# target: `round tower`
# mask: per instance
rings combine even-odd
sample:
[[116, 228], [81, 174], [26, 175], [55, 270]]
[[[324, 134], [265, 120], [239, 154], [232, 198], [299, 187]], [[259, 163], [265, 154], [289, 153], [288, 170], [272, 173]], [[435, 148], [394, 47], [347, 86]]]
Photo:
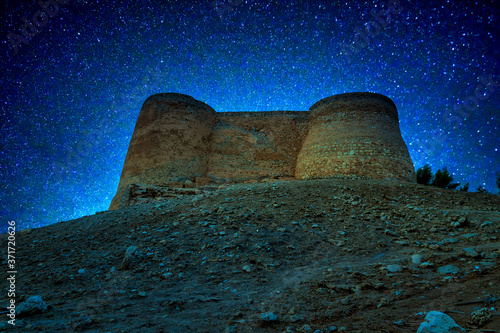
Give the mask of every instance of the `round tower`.
[[211, 131], [215, 122], [215, 110], [208, 105], [195, 99], [188, 95], [173, 93], [162, 93], [150, 96], [144, 103], [141, 109], [129, 146], [116, 195], [111, 204], [111, 208], [119, 206], [118, 200], [123, 194], [121, 190], [131, 183], [151, 184], [164, 184], [180, 178], [204, 177], [207, 173], [208, 159], [210, 146], [209, 139]]
[[393, 101], [387, 97], [376, 93], [361, 92], [336, 95], [323, 99], [311, 106], [308, 127], [308, 132], [297, 158], [295, 176], [299, 179], [327, 178], [335, 175], [346, 176], [356, 175], [372, 178], [394, 178], [399, 180], [416, 181], [416, 177], [413, 164], [406, 145], [402, 138], [400, 130], [397, 110]]

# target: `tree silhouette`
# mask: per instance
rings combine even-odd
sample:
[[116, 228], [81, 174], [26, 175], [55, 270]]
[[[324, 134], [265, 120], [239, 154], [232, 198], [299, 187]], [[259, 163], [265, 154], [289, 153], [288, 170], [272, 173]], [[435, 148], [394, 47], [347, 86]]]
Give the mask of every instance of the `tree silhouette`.
[[[456, 189], [461, 183], [453, 183], [453, 176], [448, 172], [446, 167], [437, 171], [435, 175], [433, 175], [432, 170], [428, 163], [424, 165], [424, 166], [418, 169], [416, 174], [417, 178], [417, 183], [425, 185], [429, 185], [442, 188], [449, 189]], [[469, 187], [469, 184], [467, 184], [460, 190], [467, 191]]]
[[497, 175], [496, 183], [499, 191], [499, 195], [500, 193], [500, 172], [498, 172]]
[[458, 188], [460, 189], [457, 190], [462, 191], [468, 192], [470, 184], [468, 183], [466, 183], [466, 184]]
[[431, 168], [429, 164], [425, 164], [425, 165], [417, 170], [416, 175], [417, 179], [417, 183], [425, 185], [430, 185], [431, 182], [433, 178], [433, 176]]
[[449, 174], [446, 167], [445, 166], [442, 170], [438, 170], [435, 175], [433, 180], [431, 183], [432, 186], [449, 189], [455, 189], [461, 184], [459, 183], [452, 183], [453, 181], [453, 176]]
[[476, 192], [481, 193], [488, 193], [488, 192], [481, 184], [476, 190]]

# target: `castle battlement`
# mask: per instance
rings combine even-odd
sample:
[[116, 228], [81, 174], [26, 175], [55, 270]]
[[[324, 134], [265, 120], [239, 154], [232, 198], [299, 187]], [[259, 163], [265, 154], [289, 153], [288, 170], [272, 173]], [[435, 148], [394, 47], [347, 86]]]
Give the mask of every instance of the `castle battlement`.
[[312, 105], [309, 111], [223, 112], [217, 112], [207, 104], [183, 94], [171, 93], [157, 94], [149, 97], [142, 106], [128, 150], [116, 195], [109, 209], [118, 209], [126, 187], [131, 184], [167, 184], [183, 180], [193, 180], [197, 177], [223, 182], [231, 182], [274, 177], [284, 177], [300, 179], [329, 178], [335, 176], [358, 176], [372, 178], [392, 178], [414, 182], [416, 178], [413, 164], [400, 132], [397, 109], [392, 99], [379, 94], [362, 92], [342, 94], [325, 98]]

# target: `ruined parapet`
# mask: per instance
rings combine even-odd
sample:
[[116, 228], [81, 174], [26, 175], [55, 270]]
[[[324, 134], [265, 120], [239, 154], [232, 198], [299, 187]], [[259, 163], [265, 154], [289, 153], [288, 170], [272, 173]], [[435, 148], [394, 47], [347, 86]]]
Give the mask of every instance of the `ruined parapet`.
[[402, 138], [399, 126], [397, 110], [393, 101], [383, 95], [372, 93], [348, 93], [325, 98], [314, 104], [310, 109], [308, 134], [303, 143], [302, 148], [298, 156], [295, 177], [299, 179], [326, 178], [336, 175], [347, 176], [354, 175], [372, 178], [394, 178], [400, 180], [415, 181], [415, 171], [407, 147]]
[[134, 188], [147, 188], [150, 194], [152, 189], [164, 186], [177, 187], [188, 179], [200, 186], [211, 182], [234, 182], [266, 178], [307, 179], [341, 176], [362, 176], [372, 178], [394, 178], [400, 180], [415, 181], [414, 167], [400, 132], [396, 107], [390, 99], [382, 95], [371, 93], [349, 93], [326, 98], [316, 103], [307, 111], [239, 112], [217, 113], [209, 106], [187, 95], [172, 93], [154, 95], [148, 98], [143, 105], [130, 143], [117, 192], [109, 209], [115, 209], [135, 203]]
[[215, 120], [215, 112], [210, 106], [187, 95], [174, 93], [164, 93], [150, 96], [143, 104], [132, 136], [119, 183], [117, 194], [111, 204], [110, 209], [117, 208], [122, 205], [118, 202], [127, 194], [122, 193], [126, 186], [133, 183], [142, 184], [162, 184], [183, 177], [187, 179], [204, 176], [207, 172], [210, 143], [209, 139]]

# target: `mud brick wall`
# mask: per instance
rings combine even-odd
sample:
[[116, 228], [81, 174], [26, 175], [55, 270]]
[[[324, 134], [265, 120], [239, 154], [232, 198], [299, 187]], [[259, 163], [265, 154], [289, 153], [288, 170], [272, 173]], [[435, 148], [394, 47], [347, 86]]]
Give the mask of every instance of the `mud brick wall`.
[[[208, 158], [210, 149], [210, 139], [212, 128], [216, 121], [215, 112], [210, 106], [187, 95], [170, 93], [152, 95], [145, 101], [141, 109], [129, 146], [119, 184], [117, 194], [128, 185], [133, 183], [142, 184], [164, 184], [182, 177], [201, 176], [207, 173]], [[112, 207], [116, 200], [113, 198]]]
[[406, 145], [401, 136], [397, 111], [396, 107], [392, 100], [382, 95], [371, 93], [348, 93], [325, 98], [313, 105], [310, 109], [309, 128], [308, 133], [298, 157], [296, 172], [296, 177], [300, 179], [319, 178], [325, 178], [334, 175], [350, 175], [365, 176], [371, 178], [392, 178], [415, 181], [415, 170]]
[[226, 180], [241, 180], [256, 179], [264, 177], [294, 177], [295, 171], [296, 159], [307, 130], [308, 112], [278, 111], [274, 112], [234, 112], [217, 114], [217, 122], [213, 128], [207, 176], [213, 179]]
[[126, 200], [129, 184], [162, 185], [185, 180], [193, 180], [197, 177], [209, 178], [214, 181], [240, 181], [270, 177], [294, 177], [298, 179], [326, 178], [334, 176], [364, 176], [372, 178], [393, 178], [415, 182], [414, 167], [400, 132], [396, 107], [390, 99], [382, 95], [371, 93], [352, 93], [337, 95], [323, 99], [312, 106], [309, 111], [233, 112], [216, 113], [210, 106], [187, 95], [174, 93], [167, 93], [150, 96], [142, 106], [127, 153], [117, 192], [109, 209], [118, 209]]

